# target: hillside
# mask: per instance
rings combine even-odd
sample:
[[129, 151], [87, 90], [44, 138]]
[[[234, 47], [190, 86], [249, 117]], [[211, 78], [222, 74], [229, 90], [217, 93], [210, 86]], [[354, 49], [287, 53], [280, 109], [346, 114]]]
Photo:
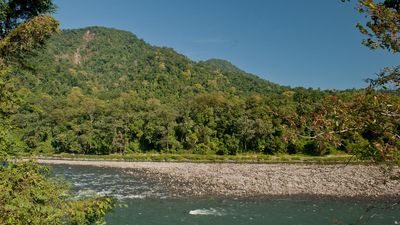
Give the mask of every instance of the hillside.
[[95, 154], [154, 151], [163, 152], [189, 152], [201, 154], [236, 154], [242, 152], [260, 152], [268, 154], [282, 152], [291, 153], [324, 154], [329, 152], [330, 146], [321, 147], [317, 140], [299, 138], [313, 134], [311, 128], [313, 116], [323, 105], [325, 98], [334, 93], [300, 88], [293, 89], [275, 84], [243, 71], [226, 61], [217, 59], [195, 62], [169, 48], [162, 48], [150, 45], [129, 32], [99, 27], [90, 27], [85, 29], [65, 30], [52, 38], [43, 49], [37, 50], [23, 60], [23, 66], [15, 69], [13, 77], [18, 90], [25, 103], [13, 117], [15, 125], [15, 133], [22, 142], [18, 145], [27, 151], [57, 153], [61, 152]]
[[23, 85], [27, 85], [35, 91], [44, 91], [52, 95], [64, 95], [69, 92], [72, 87], [79, 87], [87, 94], [93, 94], [93, 90], [96, 89], [96, 94], [105, 98], [113, 98], [121, 93], [134, 90], [140, 96], [144, 98], [157, 98], [165, 102], [195, 95], [199, 93], [215, 91], [220, 91], [242, 96], [251, 94], [255, 92], [262, 94], [280, 93], [285, 88], [261, 79], [238, 69], [228, 62], [221, 60], [213, 60], [197, 63], [169, 48], [163, 48], [152, 46], [128, 32], [107, 28], [93, 27], [83, 29], [73, 30], [65, 30], [60, 34], [51, 39], [45, 49], [35, 53], [32, 57], [27, 59], [26, 67], [30, 69], [31, 73], [25, 75]]

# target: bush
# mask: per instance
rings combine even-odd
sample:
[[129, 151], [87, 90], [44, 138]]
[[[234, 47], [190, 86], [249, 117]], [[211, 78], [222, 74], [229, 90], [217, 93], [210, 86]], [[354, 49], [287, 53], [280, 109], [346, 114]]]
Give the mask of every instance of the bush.
[[69, 187], [63, 182], [50, 177], [49, 168], [28, 162], [30, 163], [10, 163], [0, 166], [0, 224], [22, 224], [20, 225], [29, 224], [35, 225], [48, 224], [91, 224], [104, 222], [104, 215], [111, 210], [115, 203], [114, 199], [108, 198], [96, 198], [73, 200]]
[[304, 149], [304, 145], [305, 145], [304, 141], [297, 140], [295, 141], [291, 141], [287, 146], [287, 152], [288, 154], [292, 154], [303, 153]]
[[286, 144], [279, 138], [277, 137], [272, 138], [267, 140], [266, 139], [265, 146], [263, 153], [266, 154], [271, 154], [284, 153], [286, 149]]
[[203, 143], [196, 145], [196, 147], [193, 151], [194, 154], [204, 155], [211, 154], [212, 152], [211, 148]]
[[321, 155], [321, 151], [320, 148], [319, 143], [315, 141], [310, 141], [312, 142], [309, 142], [304, 145], [303, 152], [304, 154], [314, 156], [319, 156]]

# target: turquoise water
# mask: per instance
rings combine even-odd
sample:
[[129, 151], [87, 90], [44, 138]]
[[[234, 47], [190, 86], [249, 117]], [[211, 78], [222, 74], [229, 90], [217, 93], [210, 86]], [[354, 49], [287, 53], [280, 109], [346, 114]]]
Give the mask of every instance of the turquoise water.
[[207, 224], [224, 225], [293, 225], [323, 225], [327, 224], [338, 225], [392, 225], [400, 224], [400, 206], [393, 201], [382, 201], [343, 199], [322, 199], [302, 197], [266, 198], [249, 199], [219, 198], [173, 198], [171, 193], [163, 186], [138, 175], [132, 176], [119, 169], [112, 169], [77, 166], [54, 166], [54, 173], [63, 176], [72, 183], [79, 196], [94, 194], [115, 196], [122, 203], [128, 206], [123, 208], [116, 208], [113, 213], [108, 216], [107, 220], [108, 224], [117, 225], [153, 225], [203, 225]]

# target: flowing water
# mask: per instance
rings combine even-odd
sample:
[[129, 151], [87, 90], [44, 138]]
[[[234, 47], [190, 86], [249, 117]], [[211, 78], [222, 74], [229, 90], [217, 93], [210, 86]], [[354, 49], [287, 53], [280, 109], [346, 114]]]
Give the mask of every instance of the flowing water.
[[243, 199], [227, 198], [176, 198], [163, 186], [138, 175], [130, 175], [119, 169], [102, 168], [78, 166], [58, 166], [53, 166], [53, 172], [58, 176], [62, 176], [73, 184], [73, 188], [77, 191], [78, 197], [87, 196], [93, 194], [113, 196], [119, 199], [120, 203], [127, 206], [117, 208], [107, 218], [108, 224], [117, 225], [203, 225], [207, 224], [220, 225], [328, 225], [392, 225], [400, 224], [400, 206], [394, 201], [380, 201], [345, 199], [322, 199], [299, 197]]

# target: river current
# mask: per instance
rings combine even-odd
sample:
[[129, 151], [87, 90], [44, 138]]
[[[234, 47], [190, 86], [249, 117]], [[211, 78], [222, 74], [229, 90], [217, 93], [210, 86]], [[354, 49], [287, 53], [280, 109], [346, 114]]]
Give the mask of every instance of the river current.
[[194, 197], [177, 198], [162, 185], [141, 176], [128, 174], [120, 169], [102, 168], [82, 166], [75, 166], [57, 165], [52, 167], [54, 175], [62, 177], [71, 183], [78, 197], [90, 196], [94, 194], [102, 196], [115, 196], [126, 207], [117, 207], [107, 218], [107, 224], [116, 225], [202, 225], [210, 224], [217, 225], [324, 225], [400, 225], [400, 205], [396, 201], [343, 199], [296, 197], [252, 198], [233, 198], [211, 197], [204, 198]]

